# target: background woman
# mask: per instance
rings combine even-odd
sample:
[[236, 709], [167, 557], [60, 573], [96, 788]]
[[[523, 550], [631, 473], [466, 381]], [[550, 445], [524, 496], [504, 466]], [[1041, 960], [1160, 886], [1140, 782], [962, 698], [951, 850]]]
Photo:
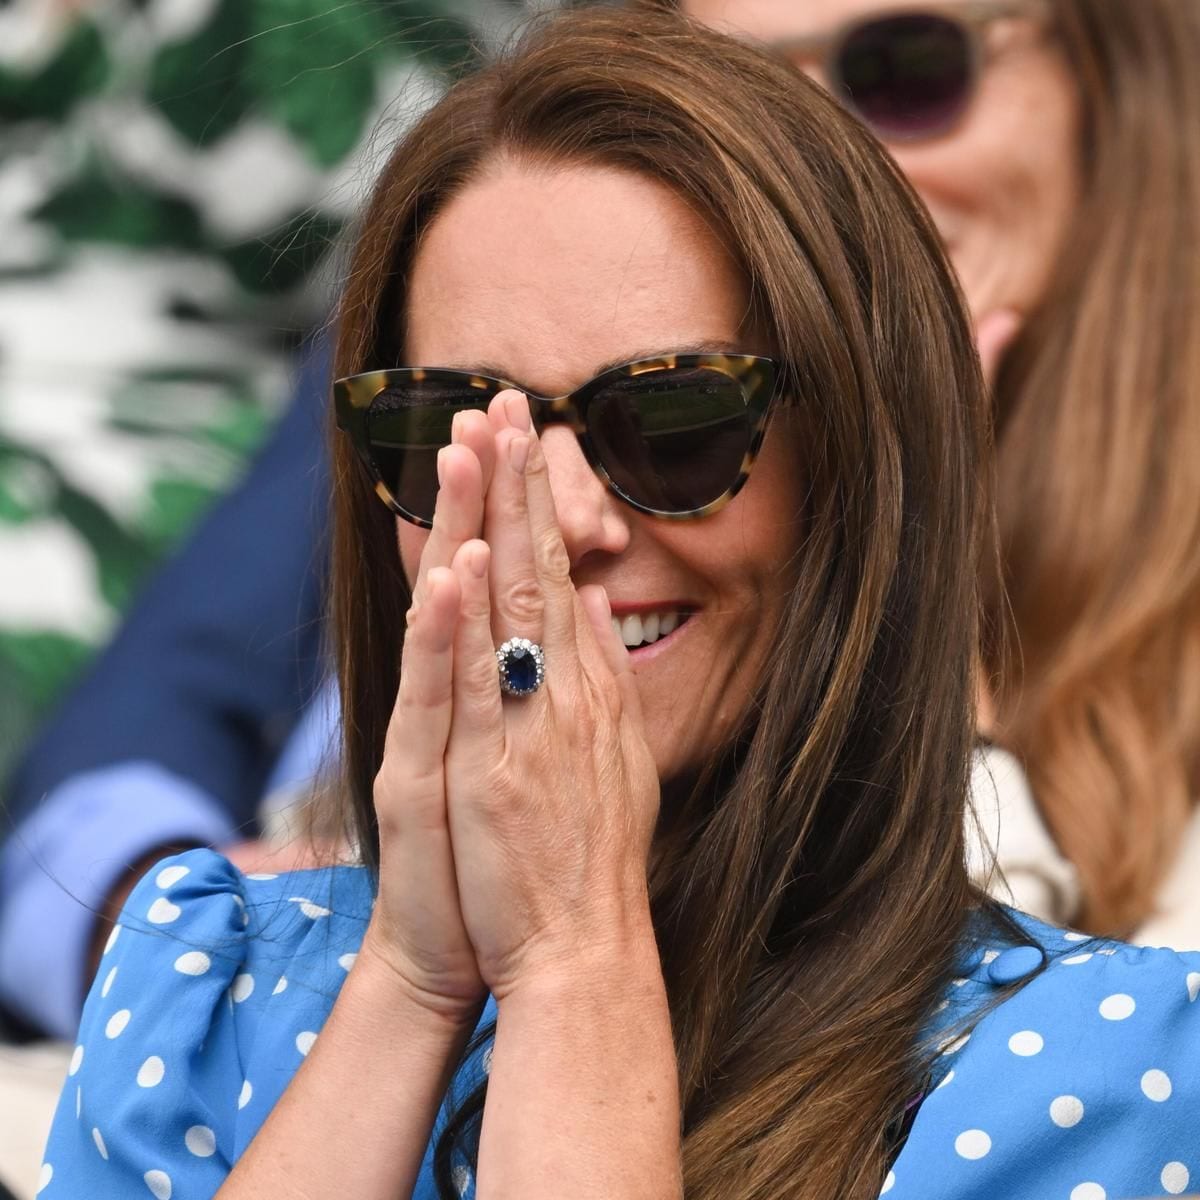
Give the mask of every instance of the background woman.
[[[1002, 358], [994, 393], [1004, 583], [989, 586], [989, 630], [989, 676], [993, 689], [989, 732], [1020, 757], [1056, 842], [1078, 870], [1082, 906], [1059, 916], [1101, 933], [1140, 932], [1150, 942], [1200, 946], [1200, 914], [1190, 882], [1200, 848], [1195, 802], [1200, 793], [1200, 481], [1194, 452], [1200, 438], [1200, 74], [1200, 8], [1190, 0], [1010, 0], [917, 4], [903, 0], [685, 0], [689, 14], [775, 45], [843, 98], [881, 136], [930, 209], [965, 289], [987, 356], [1021, 328]], [[1163, 890], [1182, 845], [1187, 856]]]
[[[368, 211], [343, 300], [335, 451], [336, 591], [349, 798], [364, 866], [255, 878], [204, 850], [169, 861], [139, 884], [101, 966], [48, 1150], [44, 1195], [262, 1197], [533, 1196], [874, 1198], [1049, 1194], [1090, 1200], [1185, 1187], [1197, 1149], [1187, 1121], [1160, 1120], [1161, 1103], [1190, 1104], [1200, 1073], [1188, 975], [1200, 962], [1170, 952], [1080, 948], [977, 897], [965, 877], [962, 822], [971, 744], [986, 451], [983, 394], [970, 331], [932, 228], [890, 161], [835, 104], [776, 59], [674, 20], [579, 13], [550, 23], [507, 60], [455, 89], [395, 151]], [[487, 1023], [434, 1119], [489, 993]]]

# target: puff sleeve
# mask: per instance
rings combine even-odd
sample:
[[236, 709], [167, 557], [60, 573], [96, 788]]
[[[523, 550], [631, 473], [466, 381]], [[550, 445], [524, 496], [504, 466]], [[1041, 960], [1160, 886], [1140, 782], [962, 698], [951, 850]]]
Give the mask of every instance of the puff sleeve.
[[243, 1077], [233, 1016], [236, 982], [246, 954], [248, 918], [241, 874], [219, 854], [200, 849], [163, 861], [138, 884], [111, 935], [84, 1009], [79, 1034], [48, 1142], [38, 1196], [122, 1200], [146, 1194], [157, 1198], [210, 1197], [221, 1187], [235, 1155], [235, 1122]]
[[[891, 1200], [991, 1200], [995, 1197], [1036, 1197], [1048, 1200], [1114, 1200], [1184, 1194], [1200, 1186], [1200, 955], [1085, 941], [1069, 933], [1047, 969], [1014, 996], [989, 1010], [972, 1032], [945, 1049], [946, 1074], [919, 1111], [909, 1139], [884, 1187]], [[981, 988], [1012, 981], [1001, 958], [975, 972]]]

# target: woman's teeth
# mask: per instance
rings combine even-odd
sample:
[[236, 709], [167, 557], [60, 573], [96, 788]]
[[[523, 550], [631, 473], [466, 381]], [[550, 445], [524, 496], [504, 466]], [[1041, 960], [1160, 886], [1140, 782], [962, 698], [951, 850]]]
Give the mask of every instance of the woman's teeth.
[[622, 639], [627, 648], [631, 649], [644, 644], [651, 644], [673, 632], [680, 623], [680, 615], [676, 610], [659, 613], [631, 614], [623, 618], [612, 617], [613, 629]]

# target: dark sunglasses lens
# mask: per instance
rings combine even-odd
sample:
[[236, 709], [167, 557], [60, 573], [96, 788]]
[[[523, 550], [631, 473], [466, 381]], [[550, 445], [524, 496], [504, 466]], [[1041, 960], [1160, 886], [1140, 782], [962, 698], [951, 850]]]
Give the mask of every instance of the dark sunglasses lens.
[[452, 381], [426, 379], [386, 389], [373, 400], [367, 414], [367, 437], [371, 458], [382, 480], [398, 503], [410, 514], [432, 521], [437, 490], [437, 452], [451, 441], [451, 424], [455, 413], [464, 409], [485, 409], [492, 393]]
[[948, 128], [963, 111], [972, 88], [972, 57], [969, 35], [964, 26], [950, 18], [931, 14], [908, 14], [865, 22], [850, 34], [840, 48], [836, 63], [838, 86], [855, 110], [881, 137], [901, 139], [929, 136]]
[[671, 368], [616, 380], [592, 397], [588, 411], [588, 432], [596, 454], [617, 489], [636, 503], [659, 513], [683, 513], [699, 509], [722, 496], [738, 479], [752, 436], [752, 420], [741, 385], [720, 371], [703, 368]]

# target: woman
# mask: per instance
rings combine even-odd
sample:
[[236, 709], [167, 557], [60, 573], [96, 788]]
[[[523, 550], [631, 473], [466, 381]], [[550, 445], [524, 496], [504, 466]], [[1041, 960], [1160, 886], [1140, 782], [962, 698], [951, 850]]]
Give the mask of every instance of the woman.
[[[688, 13], [770, 44], [825, 82], [879, 134], [926, 202], [945, 240], [979, 329], [984, 357], [1003, 355], [995, 389], [1003, 586], [989, 587], [987, 628], [1008, 633], [990, 643], [987, 665], [994, 690], [989, 733], [1019, 756], [1054, 838], [1079, 873], [1079, 911], [1058, 911], [1090, 930], [1200, 947], [1200, 914], [1191, 882], [1200, 848], [1200, 686], [1200, 486], [1193, 460], [1200, 423], [1200, 39], [1200, 8], [1190, 0], [960, 0], [922, 5], [896, 0], [684, 0]], [[1187, 855], [1164, 885], [1183, 845]]]
[[393, 153], [367, 213], [342, 307], [335, 480], [337, 618], [351, 820], [364, 865], [257, 879], [204, 851], [170, 860], [139, 885], [101, 966], [47, 1154], [45, 1195], [262, 1197], [541, 1196], [826, 1197], [1137, 1194], [1186, 1186], [1196, 1140], [1174, 1119], [1200, 1085], [1200, 1040], [1187, 1032], [1200, 959], [1108, 946], [1098, 953], [981, 900], [967, 884], [961, 827], [971, 745], [978, 570], [986, 525], [982, 382], [952, 277], [918, 204], [872, 139], [796, 72], [748, 47], [666, 18], [593, 12], [550, 21], [510, 58], [453, 90]]

